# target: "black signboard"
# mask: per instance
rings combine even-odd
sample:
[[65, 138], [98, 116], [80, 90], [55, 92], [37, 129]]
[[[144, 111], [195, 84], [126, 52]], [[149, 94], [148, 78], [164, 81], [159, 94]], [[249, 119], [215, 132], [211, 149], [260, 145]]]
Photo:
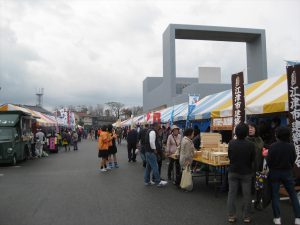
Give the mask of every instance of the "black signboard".
[[245, 122], [245, 102], [244, 85], [244, 81], [243, 72], [239, 72], [241, 73], [233, 74], [232, 77], [232, 103], [233, 109], [232, 107], [233, 117], [232, 123], [233, 137], [235, 134], [235, 128], [239, 123], [244, 122]]
[[[300, 171], [300, 65], [297, 65], [293, 66], [288, 66], [287, 68], [287, 72], [288, 94], [289, 116], [290, 125], [292, 130], [292, 139], [295, 146], [297, 157], [296, 161], [295, 163], [298, 168], [297, 169], [297, 174], [300, 174], [298, 171]], [[298, 175], [296, 176], [299, 177]]]

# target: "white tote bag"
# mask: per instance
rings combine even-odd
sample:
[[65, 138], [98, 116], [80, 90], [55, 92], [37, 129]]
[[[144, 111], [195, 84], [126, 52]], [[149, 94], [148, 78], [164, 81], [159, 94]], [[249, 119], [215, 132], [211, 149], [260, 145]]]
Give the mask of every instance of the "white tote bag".
[[188, 191], [191, 191], [193, 188], [193, 184], [192, 175], [190, 170], [190, 166], [186, 166], [182, 173], [181, 181], [180, 186], [183, 190], [184, 189]]

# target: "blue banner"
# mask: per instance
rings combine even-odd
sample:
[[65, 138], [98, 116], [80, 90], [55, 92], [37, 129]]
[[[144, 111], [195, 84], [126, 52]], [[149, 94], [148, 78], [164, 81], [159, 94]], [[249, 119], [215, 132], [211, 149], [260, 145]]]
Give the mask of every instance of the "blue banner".
[[186, 128], [190, 127], [190, 116], [192, 112], [195, 108], [197, 103], [200, 99], [200, 96], [196, 95], [189, 95], [189, 99], [188, 110], [186, 122]]
[[170, 127], [174, 126], [173, 125], [174, 109], [174, 105], [171, 112], [170, 121]]

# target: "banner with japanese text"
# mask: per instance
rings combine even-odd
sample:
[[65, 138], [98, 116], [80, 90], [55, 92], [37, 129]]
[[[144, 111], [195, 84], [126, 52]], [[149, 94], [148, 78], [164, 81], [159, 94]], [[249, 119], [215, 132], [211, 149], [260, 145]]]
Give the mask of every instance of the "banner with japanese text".
[[235, 136], [235, 128], [239, 123], [244, 122], [245, 122], [245, 102], [244, 83], [244, 79], [243, 72], [239, 72], [241, 73], [233, 74], [232, 77], [232, 103], [233, 101], [232, 107], [233, 105], [232, 112], [233, 116], [232, 125], [233, 136]]
[[291, 129], [292, 129], [292, 138], [295, 148], [297, 157], [295, 163], [298, 168], [299, 171], [300, 167], [300, 65], [295, 65], [293, 66], [288, 66], [287, 68], [287, 72], [288, 94], [289, 116], [289, 117]]
[[200, 96], [198, 95], [189, 95], [188, 108], [187, 118], [186, 123], [186, 127], [187, 129], [190, 125], [190, 123], [189, 119], [192, 112], [195, 108], [197, 103], [200, 99]]

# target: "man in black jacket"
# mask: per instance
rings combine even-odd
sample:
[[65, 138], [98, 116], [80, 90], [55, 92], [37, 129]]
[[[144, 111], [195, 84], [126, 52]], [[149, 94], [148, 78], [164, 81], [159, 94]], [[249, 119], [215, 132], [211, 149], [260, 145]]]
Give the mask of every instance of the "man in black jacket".
[[229, 186], [228, 199], [228, 211], [229, 215], [228, 220], [230, 222], [236, 222], [236, 201], [238, 190], [239, 185], [241, 185], [243, 194], [243, 215], [245, 224], [251, 222], [250, 214], [251, 216], [251, 191], [252, 169], [252, 165], [255, 159], [255, 146], [253, 143], [246, 140], [245, 139], [248, 134], [249, 129], [247, 125], [243, 123], [236, 125], [235, 132], [237, 139], [235, 140], [230, 140], [228, 148], [228, 156], [230, 160], [229, 172], [228, 177]]
[[130, 161], [136, 162], [136, 156], [135, 151], [137, 146], [138, 140], [138, 133], [134, 127], [128, 132], [127, 137], [127, 141], [128, 157], [128, 162], [132, 162]]
[[289, 143], [290, 137], [290, 129], [287, 127], [278, 127], [275, 131], [277, 142], [273, 143], [270, 147], [267, 158], [267, 163], [270, 171], [269, 174], [269, 179], [271, 183], [272, 189], [272, 205], [274, 218], [273, 221], [276, 224], [281, 224], [280, 212], [279, 201], [279, 194], [280, 184], [282, 183], [287, 191], [290, 197], [294, 211], [295, 217], [295, 225], [300, 225], [300, 207], [298, 199], [294, 187], [295, 183], [292, 172], [296, 159], [296, 155], [295, 148], [293, 144]]
[[140, 151], [141, 157], [143, 161], [143, 166], [145, 169], [146, 165], [145, 149], [145, 143], [146, 145], [145, 141], [146, 135], [149, 128], [149, 125], [147, 124], [146, 123], [139, 133], [139, 139], [141, 148]]

